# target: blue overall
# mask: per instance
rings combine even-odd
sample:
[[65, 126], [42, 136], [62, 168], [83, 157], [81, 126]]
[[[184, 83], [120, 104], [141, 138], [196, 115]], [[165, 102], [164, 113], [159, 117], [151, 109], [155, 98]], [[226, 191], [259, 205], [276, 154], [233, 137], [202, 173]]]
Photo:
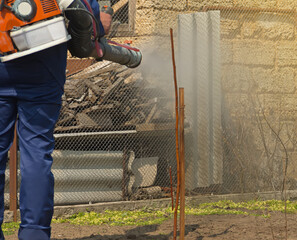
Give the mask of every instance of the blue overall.
[[[0, 64], [0, 240], [4, 240], [4, 238], [1, 226], [3, 222], [4, 204], [4, 198], [5, 172], [7, 161], [7, 153], [13, 141], [14, 125], [18, 116], [17, 127], [17, 131], [19, 138], [20, 162], [21, 179], [19, 204], [21, 216], [21, 222], [19, 232], [19, 240], [49, 240], [51, 228], [50, 226], [53, 213], [54, 200], [54, 179], [51, 169], [53, 160], [51, 154], [54, 148], [54, 142], [53, 131], [58, 118], [61, 105], [61, 98], [65, 81], [65, 76], [67, 53], [67, 44], [66, 43], [11, 61]], [[99, 11], [99, 6], [96, 0], [89, 0], [95, 15], [100, 20]], [[105, 33], [101, 24], [101, 33]]]

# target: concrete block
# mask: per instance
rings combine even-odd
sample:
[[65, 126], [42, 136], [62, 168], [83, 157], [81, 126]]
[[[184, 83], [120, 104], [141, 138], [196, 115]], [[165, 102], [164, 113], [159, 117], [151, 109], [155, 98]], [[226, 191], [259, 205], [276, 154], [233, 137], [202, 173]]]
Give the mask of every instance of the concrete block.
[[282, 68], [278, 70], [272, 69], [256, 68], [254, 69], [253, 70], [253, 78], [257, 87], [257, 92], [262, 93], [279, 93], [288, 94], [296, 92], [297, 85], [295, 79], [294, 74], [294, 69], [292, 68]]
[[138, 187], [145, 187], [153, 185], [154, 182], [157, 174], [157, 165], [159, 158], [157, 157], [151, 157], [149, 158], [136, 158], [133, 162], [131, 168], [133, 174], [135, 178], [134, 179], [133, 187], [137, 188]]
[[[234, 40], [233, 43], [233, 52], [234, 56], [233, 61], [234, 63], [250, 65], [257, 65], [274, 66], [275, 62], [276, 48], [276, 44], [273, 42], [265, 42], [254, 40]], [[297, 55], [296, 58], [297, 60]]]

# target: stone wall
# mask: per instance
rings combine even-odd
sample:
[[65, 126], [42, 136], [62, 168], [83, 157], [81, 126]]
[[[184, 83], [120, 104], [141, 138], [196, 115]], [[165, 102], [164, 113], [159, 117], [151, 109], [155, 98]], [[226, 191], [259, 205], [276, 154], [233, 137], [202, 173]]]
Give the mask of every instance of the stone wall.
[[[228, 112], [226, 118], [233, 124], [227, 125], [240, 134], [246, 135], [240, 140], [248, 139], [249, 147], [240, 146], [233, 143], [236, 148], [243, 154], [242, 159], [249, 159], [248, 163], [251, 169], [261, 166], [262, 174], [269, 179], [267, 183], [260, 177], [259, 188], [267, 184], [273, 188], [280, 187], [285, 169], [286, 151], [289, 159], [288, 175], [293, 187], [297, 174], [297, 91], [297, 75], [296, 12], [281, 12], [276, 10], [288, 10], [297, 9], [297, 0], [291, 0], [148, 0], [137, 0], [136, 5], [135, 34], [134, 40], [138, 44], [149, 43], [151, 47], [163, 49], [170, 54], [169, 28], [173, 28], [176, 35], [177, 25], [177, 16], [181, 13], [189, 13], [199, 11], [206, 6], [223, 6], [231, 9], [221, 11], [221, 38], [223, 107]], [[257, 12], [254, 8], [275, 9], [275, 12]], [[239, 7], [250, 8], [250, 11], [238, 11]], [[247, 149], [255, 149], [253, 153], [248, 154]], [[238, 9], [231, 10], [232, 6]], [[286, 149], [281, 144], [280, 139]]]

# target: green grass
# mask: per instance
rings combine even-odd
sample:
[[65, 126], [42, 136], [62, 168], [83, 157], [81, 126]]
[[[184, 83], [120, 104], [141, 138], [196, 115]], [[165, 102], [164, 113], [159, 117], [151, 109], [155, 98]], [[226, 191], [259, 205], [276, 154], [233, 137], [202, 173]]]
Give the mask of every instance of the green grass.
[[15, 222], [12, 222], [8, 223], [3, 223], [2, 226], [2, 230], [4, 234], [4, 235], [8, 236], [6, 235], [11, 235], [15, 233], [18, 229], [19, 227], [19, 223]]
[[[60, 223], [67, 222], [72, 224], [85, 225], [98, 225], [107, 224], [113, 226], [133, 225], [137, 226], [159, 224], [173, 217], [173, 211], [169, 208], [160, 209], [144, 208], [145, 209], [130, 211], [112, 211], [108, 210], [103, 213], [90, 212], [78, 213], [66, 219], [59, 219], [53, 220], [53, 222]], [[270, 217], [269, 212], [284, 212], [285, 204], [283, 201], [272, 200], [266, 201], [252, 201], [236, 203], [232, 201], [227, 200], [210, 203], [204, 203], [197, 206], [187, 207], [185, 211], [186, 215], [225, 215], [229, 214], [234, 215], [241, 215], [260, 216], [266, 218]], [[293, 202], [287, 201], [287, 213], [297, 213], [297, 202]]]
[[[68, 223], [78, 225], [101, 225], [106, 224], [112, 226], [120, 226], [127, 225], [142, 226], [147, 225], [160, 224], [166, 220], [173, 218], [173, 211], [169, 208], [155, 209], [157, 208], [143, 208], [143, 209], [131, 211], [115, 211], [107, 210], [103, 213], [89, 212], [83, 212], [75, 214], [68, 218], [53, 219], [53, 223]], [[186, 207], [186, 215], [225, 215], [229, 214], [234, 215], [260, 216], [266, 218], [270, 217], [270, 212], [284, 212], [285, 208], [285, 202], [283, 201], [272, 200], [266, 201], [251, 201], [235, 203], [235, 202], [229, 200], [220, 201], [211, 203], [204, 203], [196, 206]], [[11, 234], [16, 231], [18, 227], [18, 223], [6, 223], [2, 225], [5, 235]], [[287, 201], [287, 212], [292, 214], [297, 213], [297, 202]]]
[[172, 217], [173, 213], [170, 208], [162, 209], [151, 209], [143, 208], [145, 209], [130, 211], [113, 211], [107, 210], [103, 213], [90, 212], [80, 213], [74, 215], [69, 218], [65, 219], [57, 219], [52, 222], [59, 223], [68, 222], [73, 224], [84, 225], [98, 225], [107, 224], [113, 226], [133, 225], [138, 226], [151, 225], [155, 224], [159, 224]]

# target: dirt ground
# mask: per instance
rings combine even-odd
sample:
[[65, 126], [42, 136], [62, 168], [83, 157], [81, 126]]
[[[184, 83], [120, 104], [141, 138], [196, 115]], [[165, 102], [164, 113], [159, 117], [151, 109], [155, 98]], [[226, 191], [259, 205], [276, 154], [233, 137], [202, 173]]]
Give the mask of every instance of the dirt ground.
[[[242, 240], [273, 240], [286, 239], [286, 226], [285, 215], [281, 213], [272, 213], [271, 218], [266, 219], [262, 217], [235, 215], [221, 215], [199, 216], [186, 216], [186, 240]], [[131, 226], [116, 227], [112, 226], [79, 226], [67, 224], [52, 224], [52, 240], [125, 240], [129, 239], [146, 240], [168, 240], [172, 239], [173, 233], [173, 220], [169, 220], [160, 225], [142, 226], [141, 227]], [[297, 215], [293, 214], [287, 214], [287, 240], [297, 240]], [[18, 240], [16, 235], [6, 236], [6, 240]]]

